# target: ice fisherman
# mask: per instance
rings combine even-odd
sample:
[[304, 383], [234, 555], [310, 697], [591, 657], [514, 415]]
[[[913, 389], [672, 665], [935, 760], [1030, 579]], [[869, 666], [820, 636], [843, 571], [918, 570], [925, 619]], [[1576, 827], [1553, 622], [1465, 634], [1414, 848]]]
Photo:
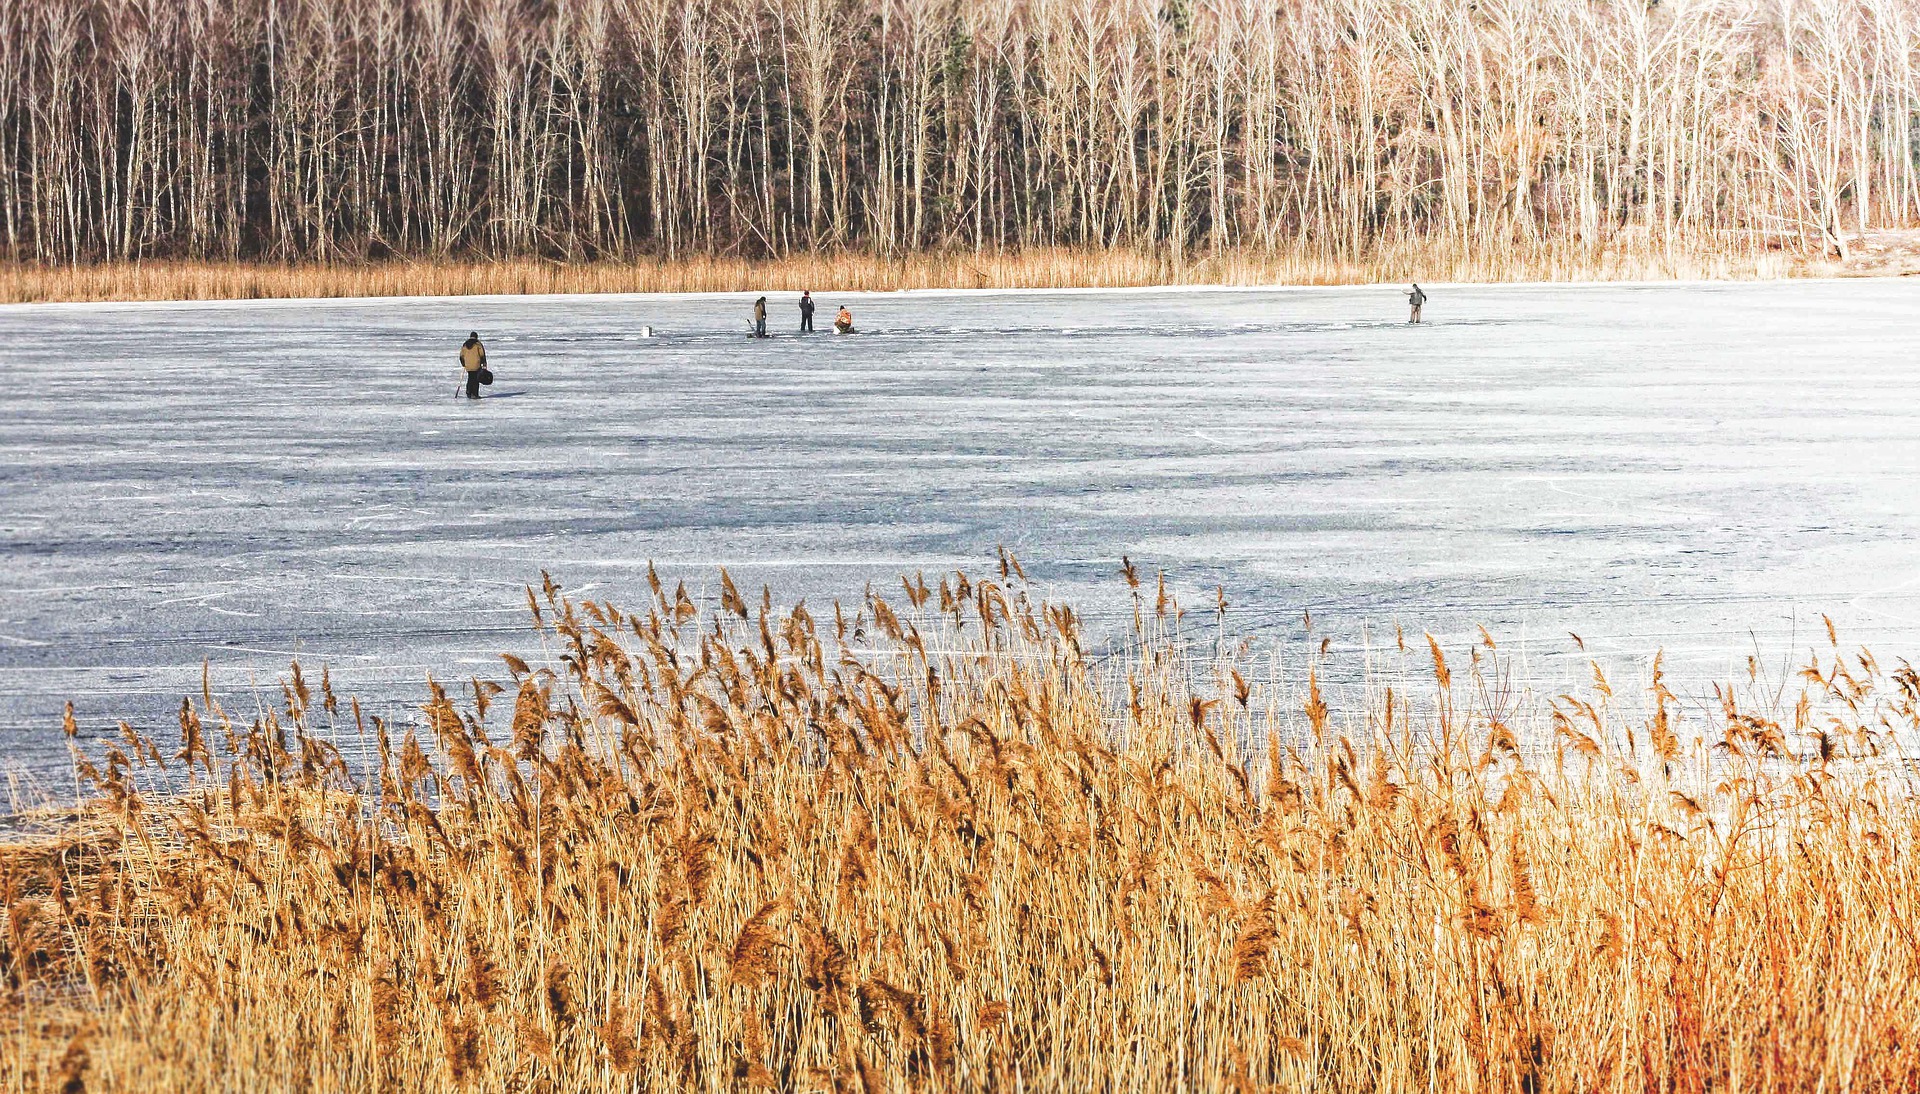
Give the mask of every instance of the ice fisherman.
[[1422, 308], [1428, 297], [1417, 283], [1413, 283], [1408, 296], [1410, 307], [1410, 324], [1420, 324], [1422, 320]]
[[755, 336], [761, 338], [768, 337], [766, 326], [767, 316], [766, 296], [761, 296], [755, 302], [753, 307], [754, 329]]
[[853, 319], [850, 311], [844, 304], [838, 311], [834, 322], [834, 326], [837, 333], [844, 334], [851, 333], [853, 329]]
[[492, 383], [493, 376], [487, 366], [487, 356], [485, 348], [477, 332], [470, 332], [460, 351], [460, 362], [466, 374], [465, 394], [468, 399], [480, 399], [480, 385]]
[[801, 332], [814, 332], [813, 319], [815, 304], [809, 291], [803, 291], [799, 304]]

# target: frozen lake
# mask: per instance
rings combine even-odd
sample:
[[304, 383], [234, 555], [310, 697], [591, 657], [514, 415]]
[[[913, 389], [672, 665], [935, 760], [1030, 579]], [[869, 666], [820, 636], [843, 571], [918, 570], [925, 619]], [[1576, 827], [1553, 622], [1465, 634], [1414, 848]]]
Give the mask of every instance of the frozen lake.
[[[847, 302], [865, 334], [792, 336], [793, 296], [772, 297], [774, 340], [746, 339], [749, 295], [0, 308], [0, 766], [45, 775], [65, 768], [58, 712], [70, 698], [90, 734], [124, 717], [171, 740], [180, 695], [198, 690], [203, 659], [234, 707], [273, 702], [291, 656], [392, 716], [420, 699], [424, 677], [497, 670], [500, 649], [527, 650], [523, 587], [545, 568], [573, 592], [640, 604], [648, 560], [697, 591], [725, 564], [740, 583], [820, 604], [915, 569], [988, 571], [996, 544], [1011, 546], [1037, 580], [1110, 626], [1122, 604], [1118, 558], [1169, 571], [1190, 609], [1225, 585], [1232, 628], [1298, 644], [1303, 608], [1342, 645], [1394, 626], [1464, 639], [1482, 622], [1547, 677], [1573, 672], [1568, 631], [1628, 669], [1663, 647], [1685, 682], [1724, 677], [1756, 647], [1776, 660], [1823, 638], [1821, 611], [1887, 662], [1920, 652], [1920, 397], [1914, 377], [1920, 285], [1859, 281], [1717, 286], [1432, 288], [1426, 326], [1410, 329], [1396, 288], [1206, 292], [821, 295], [821, 322]], [[485, 335], [499, 382], [479, 404], [456, 399], [455, 351], [470, 327]]]

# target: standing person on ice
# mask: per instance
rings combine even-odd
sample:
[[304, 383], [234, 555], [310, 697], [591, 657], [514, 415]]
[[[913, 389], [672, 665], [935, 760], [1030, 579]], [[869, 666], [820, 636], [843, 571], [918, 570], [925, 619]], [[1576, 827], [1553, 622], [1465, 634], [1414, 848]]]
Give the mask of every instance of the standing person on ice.
[[1420, 324], [1422, 320], [1422, 308], [1427, 299], [1426, 295], [1417, 283], [1413, 283], [1408, 298], [1411, 310], [1409, 324]]
[[755, 336], [761, 338], [768, 337], [766, 326], [767, 310], [765, 297], [761, 296], [755, 302], [753, 307], [754, 327]]
[[801, 332], [814, 332], [813, 317], [815, 306], [809, 291], [803, 291], [799, 304]]
[[466, 373], [466, 398], [480, 399], [480, 385], [492, 383], [493, 377], [487, 366], [487, 357], [485, 348], [476, 332], [471, 332], [459, 351], [461, 364]]

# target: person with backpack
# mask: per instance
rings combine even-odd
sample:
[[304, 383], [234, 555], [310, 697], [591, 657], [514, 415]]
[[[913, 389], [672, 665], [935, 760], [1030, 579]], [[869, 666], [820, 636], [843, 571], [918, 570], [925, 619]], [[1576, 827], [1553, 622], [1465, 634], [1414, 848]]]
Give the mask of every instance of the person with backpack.
[[799, 304], [801, 332], [814, 332], [813, 319], [815, 305], [809, 291], [803, 291]]
[[480, 399], [480, 386], [492, 384], [493, 376], [487, 366], [487, 357], [485, 348], [476, 332], [471, 332], [459, 351], [460, 361], [466, 375], [466, 398]]
[[1417, 283], [1413, 283], [1408, 298], [1411, 310], [1409, 324], [1420, 324], [1422, 320], [1422, 308], [1427, 299], [1426, 295]]
[[755, 301], [753, 308], [754, 328], [755, 337], [764, 338], [768, 337], [766, 326], [767, 313], [766, 298], [762, 296]]

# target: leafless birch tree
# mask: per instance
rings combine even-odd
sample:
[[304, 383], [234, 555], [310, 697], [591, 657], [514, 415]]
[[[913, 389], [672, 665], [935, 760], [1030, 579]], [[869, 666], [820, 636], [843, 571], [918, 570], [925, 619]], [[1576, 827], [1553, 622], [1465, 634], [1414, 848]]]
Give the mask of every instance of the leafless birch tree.
[[1863, 232], [1920, 218], [1914, 130], [1920, 119], [1920, 0], [1234, 0], [15, 0], [0, 6], [0, 251], [15, 261], [72, 263], [152, 257], [337, 261], [419, 256], [598, 258], [651, 254], [773, 255], [814, 246], [902, 253], [931, 248], [1125, 246], [1182, 255], [1243, 248], [1361, 258], [1380, 248], [1425, 244], [1487, 254], [1532, 248], [1845, 252]]

